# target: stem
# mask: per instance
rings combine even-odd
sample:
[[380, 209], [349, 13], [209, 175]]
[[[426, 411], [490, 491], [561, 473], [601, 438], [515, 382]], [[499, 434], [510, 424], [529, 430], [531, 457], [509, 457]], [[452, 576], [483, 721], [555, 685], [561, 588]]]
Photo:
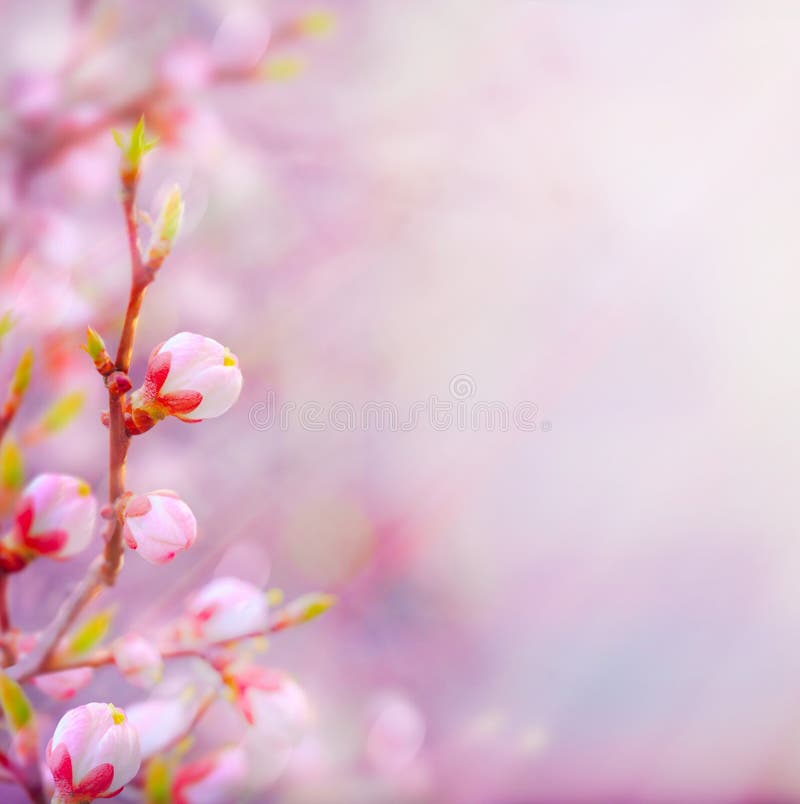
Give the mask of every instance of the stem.
[[[31, 677], [50, 665], [59, 642], [84, 608], [106, 587], [113, 585], [121, 568], [124, 550], [121, 519], [115, 516], [109, 523], [104, 535], [105, 545], [103, 553], [95, 559], [84, 577], [72, 591], [38, 641], [35, 648], [6, 672], [19, 682]], [[130, 365], [139, 313], [146, 288], [150, 281], [142, 264], [137, 235], [135, 202], [137, 183], [135, 179], [123, 182], [123, 204], [131, 262], [131, 293], [119, 344], [115, 368], [127, 374]], [[130, 438], [126, 431], [123, 402], [119, 394], [109, 391], [109, 502], [112, 507], [125, 492], [125, 466]]]
[[11, 628], [7, 597], [8, 589], [8, 576], [6, 572], [0, 570], [0, 633], [5, 633]]
[[[248, 633], [234, 639], [228, 639], [210, 642], [200, 646], [188, 646], [169, 643], [157, 646], [164, 660], [191, 657], [206, 658], [206, 653], [208, 649], [219, 647], [262, 637], [284, 630], [285, 626], [282, 619], [278, 618], [264, 630]], [[40, 673], [48, 673], [81, 668], [96, 668], [113, 664], [114, 660], [112, 652], [108, 649], [100, 649], [88, 656], [61, 658], [53, 655], [37, 672], [15, 677], [20, 682]]]
[[[5, 636], [11, 628], [10, 616], [8, 606], [8, 574], [0, 569], [0, 636]], [[15, 652], [4, 640], [0, 646], [0, 653], [2, 653], [2, 666], [5, 667], [13, 663], [15, 658]]]
[[[131, 290], [115, 362], [116, 370], [127, 374], [129, 370], [139, 315], [145, 292], [150, 280], [145, 275], [138, 241], [135, 200], [137, 182], [133, 180], [123, 188], [123, 205], [131, 263]], [[126, 474], [126, 460], [130, 439], [126, 429], [122, 397], [109, 390], [109, 502], [112, 507], [125, 492]], [[110, 521], [106, 536], [106, 544], [104, 552], [103, 581], [109, 586], [113, 585], [121, 568], [124, 549], [122, 537], [122, 522], [116, 517]]]

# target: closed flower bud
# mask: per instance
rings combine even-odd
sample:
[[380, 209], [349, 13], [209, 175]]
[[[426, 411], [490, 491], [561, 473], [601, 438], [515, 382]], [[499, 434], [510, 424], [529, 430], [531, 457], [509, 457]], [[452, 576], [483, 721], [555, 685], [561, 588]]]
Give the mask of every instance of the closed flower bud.
[[168, 415], [172, 415], [184, 421], [195, 422], [222, 415], [237, 401], [241, 390], [242, 378], [237, 357], [215, 340], [196, 334], [183, 332], [172, 337], [154, 350], [149, 359], [144, 384], [131, 395], [131, 416], [139, 432], [143, 432]]
[[171, 561], [177, 553], [190, 547], [195, 542], [197, 526], [195, 518], [190, 508], [174, 492], [166, 490], [157, 490], [144, 495], [135, 495], [130, 498], [125, 506], [123, 536], [128, 546], [151, 564], [160, 565]]
[[60, 804], [85, 802], [100, 798], [112, 798], [138, 773], [141, 761], [139, 742], [136, 730], [128, 721], [123, 711], [108, 703], [90, 703], [68, 711], [60, 720], [46, 751], [46, 760], [54, 779], [55, 791], [53, 802]]
[[176, 744], [187, 734], [202, 708], [208, 704], [209, 698], [214, 696], [206, 687], [195, 685], [193, 679], [180, 679], [181, 687], [170, 690], [170, 697], [157, 697], [134, 703], [128, 706], [126, 712], [129, 720], [138, 732], [142, 758], [146, 760]]
[[171, 250], [172, 244], [176, 237], [183, 217], [184, 205], [179, 187], [175, 185], [170, 191], [163, 203], [159, 216], [154, 225], [151, 239], [146, 256], [146, 262], [151, 269], [155, 270], [160, 266]]
[[187, 607], [187, 611], [191, 635], [206, 642], [222, 642], [236, 639], [266, 631], [269, 623], [269, 609], [265, 594], [261, 589], [240, 579], [229, 577], [222, 577], [213, 580], [191, 598]]
[[175, 774], [172, 787], [172, 800], [177, 804], [207, 804], [211, 802], [230, 802], [243, 800], [248, 790], [249, 773], [247, 752], [239, 746], [231, 746], [182, 766]]
[[144, 687], [152, 687], [161, 680], [163, 673], [163, 659], [160, 652], [153, 643], [136, 634], [129, 634], [115, 641], [112, 646], [112, 653], [116, 666], [125, 677], [133, 684]]
[[46, 695], [56, 700], [63, 701], [68, 700], [90, 683], [93, 677], [93, 670], [87, 667], [83, 667], [35, 676], [32, 680], [33, 685]]
[[121, 395], [126, 393], [132, 388], [132, 384], [128, 375], [123, 372], [118, 371], [114, 371], [106, 378], [106, 385], [107, 389], [116, 395]]
[[147, 140], [145, 132], [145, 123], [143, 115], [127, 138], [119, 132], [112, 130], [112, 134], [117, 145], [122, 152], [120, 166], [120, 175], [123, 182], [123, 189], [129, 192], [135, 185], [139, 178], [140, 164], [144, 155], [155, 147], [157, 140]]
[[90, 356], [98, 372], [104, 376], [108, 375], [114, 371], [114, 364], [110, 356], [107, 351], [105, 344], [101, 336], [90, 326], [87, 329], [87, 341], [83, 348]]
[[[17, 508], [13, 530], [3, 540], [1, 556], [15, 555], [20, 559], [22, 565], [39, 556], [61, 559], [69, 558], [87, 547], [91, 539], [97, 512], [97, 502], [88, 485], [83, 481], [73, 476], [54, 474], [40, 474], [24, 490]], [[11, 572], [15, 567], [7, 566]]]

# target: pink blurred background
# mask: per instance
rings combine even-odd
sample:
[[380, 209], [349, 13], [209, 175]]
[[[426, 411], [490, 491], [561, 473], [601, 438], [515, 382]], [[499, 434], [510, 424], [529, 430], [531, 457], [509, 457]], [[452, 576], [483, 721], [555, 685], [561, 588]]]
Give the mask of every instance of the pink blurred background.
[[[131, 489], [176, 488], [201, 522], [196, 549], [158, 571], [130, 557], [118, 585], [118, 623], [147, 628], [212, 575], [233, 574], [298, 595], [312, 588], [334, 592], [341, 602], [321, 620], [272, 640], [268, 660], [293, 672], [312, 698], [316, 724], [267, 800], [283, 803], [800, 801], [800, 547], [796, 545], [798, 455], [797, 276], [800, 236], [796, 221], [800, 11], [788, 4], [667, 4], [518, 0], [342, 0], [326, 5], [330, 19], [306, 2], [3, 2], [0, 24], [0, 306], [19, 318], [0, 355], [5, 377], [25, 344], [36, 343], [39, 369], [23, 423], [63, 390], [89, 389], [83, 414], [67, 431], [29, 450], [29, 468], [81, 473], [100, 487], [105, 483], [105, 436], [98, 420], [103, 392], [78, 345], [89, 322], [113, 343], [127, 293], [127, 255], [115, 181], [117, 153], [107, 129], [128, 127], [142, 110], [163, 141], [148, 163], [139, 199], [152, 210], [174, 180], [184, 188], [188, 212], [176, 250], [147, 296], [133, 369], [137, 381], [150, 348], [179, 330], [199, 331], [229, 345], [240, 357], [246, 390], [230, 415], [197, 428], [170, 421], [133, 445], [128, 468]], [[273, 393], [281, 403], [392, 402], [402, 411], [434, 394], [446, 399], [456, 376], [469, 375], [476, 399], [537, 404], [536, 431], [418, 427], [408, 432], [254, 427], [252, 412]], [[14, 616], [23, 626], [39, 627], [59, 603], [66, 577], [79, 577], [87, 557], [66, 568], [35, 567], [14, 591]], [[135, 695], [109, 669], [77, 700]], [[263, 78], [236, 78], [258, 61], [271, 33]]]

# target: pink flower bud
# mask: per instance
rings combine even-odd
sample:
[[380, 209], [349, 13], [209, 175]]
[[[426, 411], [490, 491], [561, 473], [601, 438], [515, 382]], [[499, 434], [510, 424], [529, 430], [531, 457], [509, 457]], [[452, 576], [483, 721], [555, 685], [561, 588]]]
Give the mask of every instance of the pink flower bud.
[[248, 791], [248, 758], [244, 749], [238, 746], [231, 746], [182, 766], [174, 776], [172, 790], [172, 800], [177, 804], [207, 804], [211, 802], [226, 802], [241, 801]]
[[47, 764], [53, 776], [55, 787], [54, 802], [85, 802], [100, 798], [110, 798], [117, 794], [138, 772], [141, 760], [137, 731], [127, 720], [123, 711], [105, 703], [90, 703], [68, 711], [60, 720], [46, 751]]
[[4, 541], [4, 546], [29, 561], [38, 556], [63, 559], [73, 556], [87, 547], [91, 538], [97, 513], [97, 502], [88, 485], [83, 481], [73, 476], [54, 474], [40, 474], [24, 490], [16, 511], [14, 529]]
[[154, 350], [149, 359], [144, 384], [131, 395], [131, 412], [134, 423], [143, 432], [168, 415], [172, 415], [184, 421], [194, 422], [223, 415], [236, 401], [241, 391], [242, 377], [236, 356], [214, 340], [197, 334], [182, 332], [172, 337]]
[[177, 553], [190, 547], [195, 541], [197, 528], [195, 518], [189, 507], [174, 492], [166, 490], [157, 490], [144, 495], [135, 495], [129, 499], [124, 510], [125, 523], [123, 531], [124, 538], [129, 547], [137, 552], [149, 563], [160, 565], [171, 561]]
[[121, 395], [126, 393], [131, 389], [132, 384], [128, 375], [123, 372], [118, 371], [114, 371], [106, 378], [106, 385], [109, 391], [117, 395]]
[[225, 678], [236, 689], [235, 698], [247, 721], [261, 733], [289, 746], [296, 745], [304, 735], [310, 720], [310, 710], [307, 698], [301, 687], [285, 672], [253, 665], [236, 671]]
[[93, 678], [93, 669], [85, 667], [40, 675], [33, 678], [32, 683], [44, 694], [56, 700], [62, 701], [70, 699], [80, 690], [87, 686]]
[[266, 631], [269, 623], [269, 609], [265, 593], [254, 585], [233, 577], [223, 577], [214, 579], [190, 599], [187, 606], [188, 619], [193, 636], [208, 642], [223, 642]]
[[167, 89], [180, 92], [199, 89], [206, 85], [211, 75], [211, 63], [208, 46], [204, 43], [191, 40], [173, 43], [161, 58], [158, 64], [158, 75], [159, 81]]
[[187, 679], [182, 679], [183, 690], [174, 689], [170, 697], [158, 697], [134, 703], [127, 707], [127, 715], [139, 735], [142, 758], [146, 760], [157, 754], [162, 752], [181, 740], [190, 729], [202, 706], [208, 690], [199, 688]]
[[112, 652], [115, 664], [130, 682], [138, 686], [147, 687], [152, 687], [161, 680], [163, 673], [163, 660], [160, 652], [153, 643], [136, 634], [129, 634], [115, 641], [112, 646]]

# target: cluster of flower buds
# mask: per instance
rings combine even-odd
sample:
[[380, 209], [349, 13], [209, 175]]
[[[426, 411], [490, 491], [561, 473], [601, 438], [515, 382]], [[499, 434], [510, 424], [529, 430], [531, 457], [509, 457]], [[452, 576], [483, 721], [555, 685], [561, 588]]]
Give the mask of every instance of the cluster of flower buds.
[[237, 401], [242, 387], [242, 377], [236, 356], [213, 339], [187, 332], [182, 332], [173, 336], [154, 350], [149, 359], [143, 385], [131, 394], [128, 429], [135, 435], [150, 429], [159, 421], [170, 415], [187, 422], [197, 422], [222, 415]]
[[53, 777], [55, 792], [52, 801], [58, 804], [82, 804], [100, 798], [110, 798], [118, 794], [126, 784], [132, 780], [139, 770], [141, 757], [137, 731], [128, 721], [124, 712], [108, 703], [89, 703], [69, 711], [61, 718], [47, 747], [46, 760]]
[[[150, 699], [132, 705], [126, 713], [109, 703], [91, 703], [71, 709], [59, 721], [46, 750], [46, 765], [52, 775], [53, 804], [81, 804], [118, 795], [146, 763], [142, 776], [148, 800], [188, 804], [245, 800], [259, 785], [279, 774], [307, 727], [311, 712], [303, 690], [285, 672], [249, 664], [236, 646], [274, 631], [307, 621], [331, 606], [333, 597], [310, 594], [283, 609], [271, 624], [268, 593], [255, 585], [233, 577], [219, 577], [191, 596], [174, 628], [173, 644], [131, 632], [98, 649], [110, 626], [111, 608], [94, 614], [73, 628], [81, 607], [96, 589], [78, 600], [56, 634], [22, 634], [11, 627], [4, 611], [3, 649], [13, 661], [33, 663], [35, 669], [0, 675], [0, 702], [5, 726], [12, 736], [10, 757], [32, 767], [36, 761], [39, 735], [35, 713], [19, 683], [29, 680], [41, 693], [63, 702], [90, 683], [96, 666], [112, 663], [131, 684], [155, 690]], [[102, 580], [111, 584], [120, 562], [106, 574], [112, 550], [119, 559], [124, 544], [150, 564], [163, 565], [196, 542], [198, 524], [189, 506], [171, 490], [132, 493], [123, 488], [127, 437], [143, 434], [169, 415], [188, 423], [221, 416], [237, 401], [243, 384], [237, 357], [214, 339], [188, 332], [175, 334], [150, 353], [142, 385], [133, 392], [129, 372], [138, 301], [170, 252], [182, 222], [184, 203], [178, 187], [167, 193], [146, 251], [139, 250], [137, 231], [141, 219], [134, 203], [142, 158], [156, 143], [146, 138], [142, 118], [127, 139], [114, 132], [122, 153], [120, 170], [124, 205], [133, 252], [132, 302], [115, 361], [98, 333], [88, 327], [86, 348], [110, 395], [106, 422], [111, 428], [111, 499], [100, 513], [108, 521], [106, 551], [93, 566], [103, 568]], [[25, 479], [20, 463], [8, 449], [0, 458], [0, 478], [9, 477], [6, 512], [13, 512], [13, 525], [0, 541], [0, 575], [20, 570], [37, 558], [67, 559], [89, 546], [99, 508], [88, 484], [71, 475], [39, 474], [23, 489]], [[233, 704], [242, 716], [237, 727], [245, 733], [239, 742], [179, 766], [188, 733], [207, 709], [220, 698]], [[31, 377], [32, 353], [27, 352], [18, 366], [5, 407], [0, 410], [0, 439], [7, 428]], [[194, 667], [191, 684], [184, 679], [162, 681], [165, 656], [202, 655], [201, 668]], [[149, 796], [150, 771], [161, 762], [168, 770], [158, 796]]]
[[37, 476], [23, 491], [17, 506], [13, 527], [0, 543], [0, 568], [7, 572], [18, 571], [34, 559], [40, 556], [56, 559], [65, 559], [75, 555], [87, 547], [92, 537], [97, 511], [97, 502], [86, 482], [73, 476], [47, 473]]

